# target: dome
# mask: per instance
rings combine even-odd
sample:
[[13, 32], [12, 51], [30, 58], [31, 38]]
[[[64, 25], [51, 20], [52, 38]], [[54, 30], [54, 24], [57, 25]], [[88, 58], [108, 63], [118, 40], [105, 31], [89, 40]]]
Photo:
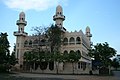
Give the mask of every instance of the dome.
[[22, 12], [19, 14], [19, 18], [22, 19], [22, 18], [25, 19], [25, 14], [26, 13]]
[[90, 29], [88, 25], [86, 28], [86, 32], [90, 32]]
[[62, 12], [62, 8], [59, 4], [56, 8], [56, 12]]

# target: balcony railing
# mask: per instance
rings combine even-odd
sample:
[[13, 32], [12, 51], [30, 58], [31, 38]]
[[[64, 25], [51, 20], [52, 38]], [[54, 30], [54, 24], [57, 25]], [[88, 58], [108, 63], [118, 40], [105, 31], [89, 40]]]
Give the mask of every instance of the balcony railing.
[[64, 20], [65, 20], [65, 16], [63, 15], [54, 15], [53, 18], [53, 20], [55, 20], [59, 18], [63, 19]]
[[20, 24], [24, 24], [26, 26], [27, 25], [27, 21], [23, 21], [17, 20], [16, 24], [19, 25]]
[[27, 36], [29, 34], [25, 32], [15, 31], [14, 34], [16, 36], [21, 36], [19, 35]]

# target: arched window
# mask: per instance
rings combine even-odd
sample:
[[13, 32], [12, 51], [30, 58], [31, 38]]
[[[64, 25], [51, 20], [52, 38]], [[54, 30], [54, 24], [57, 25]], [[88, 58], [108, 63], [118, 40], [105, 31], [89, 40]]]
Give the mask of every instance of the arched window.
[[60, 14], [61, 15], [62, 15], [61, 11]]
[[24, 18], [21, 19], [24, 21]]
[[44, 43], [44, 42], [47, 40], [43, 39], [40, 41]]
[[69, 41], [69, 43], [70, 45], [75, 44], [75, 40], [72, 36]]
[[42, 39], [40, 43], [41, 46], [45, 46], [45, 44], [46, 40], [44, 39]]
[[76, 44], [80, 44], [81, 42], [80, 37], [77, 37], [76, 40]]
[[81, 53], [78, 49], [76, 52], [77, 53]]
[[57, 16], [59, 13], [60, 12], [57, 12]]
[[70, 53], [74, 53], [73, 49], [72, 51], [71, 49]]
[[67, 62], [69, 58], [69, 55], [67, 50], [65, 50], [63, 55], [64, 57], [63, 58], [63, 62]]
[[53, 62], [49, 62], [49, 68], [50, 70], [54, 70], [54, 62], [52, 61]]
[[81, 54], [80, 50], [78, 50], [76, 51], [77, 57], [81, 58]]
[[65, 49], [64, 54], [68, 54], [68, 51], [66, 50]]
[[25, 39], [24, 46], [25, 48], [28, 44], [28, 41], [26, 40]]
[[68, 45], [68, 38], [64, 38], [63, 43], [64, 45]]
[[32, 40], [30, 40], [29, 43], [30, 46], [32, 46]]
[[34, 42], [34, 44], [38, 44], [38, 40], [36, 40], [38, 39], [34, 40], [33, 44]]
[[61, 22], [60, 25], [61, 27]]
[[80, 67], [80, 62], [78, 62], [78, 69], [80, 69], [81, 65]]

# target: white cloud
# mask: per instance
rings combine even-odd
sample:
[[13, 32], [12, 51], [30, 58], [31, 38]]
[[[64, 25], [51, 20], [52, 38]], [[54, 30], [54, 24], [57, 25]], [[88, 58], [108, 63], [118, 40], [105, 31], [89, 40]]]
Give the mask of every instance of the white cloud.
[[37, 11], [41, 10], [45, 10], [49, 8], [57, 5], [61, 3], [64, 4], [65, 2], [65, 5], [67, 0], [4, 0], [5, 5], [6, 5], [10, 8], [20, 10], [37, 10]]

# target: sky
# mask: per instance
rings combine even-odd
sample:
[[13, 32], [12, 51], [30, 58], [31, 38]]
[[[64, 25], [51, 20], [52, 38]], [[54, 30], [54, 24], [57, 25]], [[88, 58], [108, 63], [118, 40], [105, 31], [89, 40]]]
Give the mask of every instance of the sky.
[[85, 34], [85, 30], [87, 26], [89, 26], [91, 30], [92, 35], [92, 39], [91, 39], [94, 45], [96, 45], [96, 43], [102, 43], [106, 42], [117, 51], [117, 54], [120, 54], [120, 0], [0, 0], [0, 32], [7, 32], [8, 36], [8, 39], [10, 43], [10, 50], [12, 51], [15, 41], [16, 43], [16, 38], [13, 34], [13, 32], [18, 30], [18, 25], [17, 27], [16, 22], [19, 18], [19, 13], [23, 11], [26, 15], [27, 26], [25, 28], [25, 33], [26, 31], [29, 35], [33, 34], [33, 31], [31, 31], [32, 27], [39, 26], [49, 26], [49, 25], [54, 23], [53, 18], [54, 13], [55, 15], [56, 7], [57, 5], [61, 5], [63, 9], [63, 13], [66, 17], [65, 21], [64, 22], [64, 26], [69, 32], [77, 30], [77, 31], [82, 30]]

